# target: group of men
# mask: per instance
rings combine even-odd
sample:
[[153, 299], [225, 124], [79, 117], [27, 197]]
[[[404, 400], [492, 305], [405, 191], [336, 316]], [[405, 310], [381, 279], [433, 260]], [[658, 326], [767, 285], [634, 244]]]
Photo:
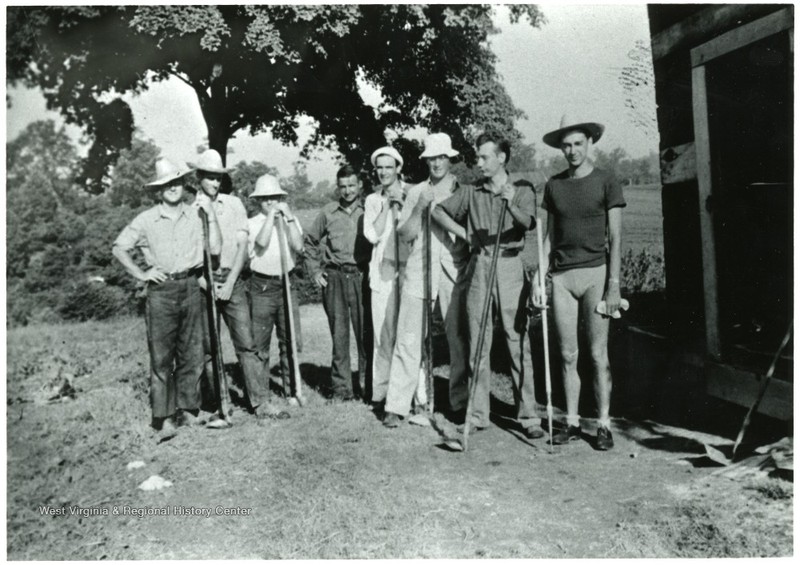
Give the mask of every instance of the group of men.
[[[195, 166], [201, 190], [191, 206], [182, 200], [181, 183], [188, 171], [159, 162], [156, 181], [149, 185], [161, 190], [161, 203], [139, 215], [116, 239], [114, 253], [133, 276], [147, 283], [147, 322], [151, 361], [151, 398], [155, 427], [192, 422], [200, 403], [202, 310], [203, 291], [196, 280], [202, 260], [202, 216], [207, 217], [206, 243], [219, 258], [217, 298], [243, 369], [248, 398], [257, 416], [284, 418], [289, 415], [269, 400], [269, 343], [273, 325], [277, 327], [283, 375], [288, 373], [285, 313], [280, 284], [287, 267], [280, 262], [303, 252], [309, 273], [320, 288], [333, 342], [329, 394], [342, 400], [359, 399], [370, 402], [386, 428], [396, 428], [428, 403], [426, 331], [430, 331], [431, 302], [438, 298], [449, 349], [449, 414], [478, 431], [489, 427], [491, 378], [489, 358], [494, 324], [481, 322], [486, 299], [506, 341], [518, 423], [529, 439], [544, 437], [536, 410], [531, 358], [526, 359], [529, 305], [547, 309], [546, 295], [528, 281], [520, 256], [528, 231], [538, 228], [535, 188], [526, 181], [511, 181], [507, 168], [512, 148], [505, 138], [487, 131], [475, 141], [481, 179], [473, 185], [460, 184], [450, 171], [458, 153], [444, 132], [427, 136], [421, 156], [430, 171], [426, 181], [409, 187], [401, 179], [404, 158], [391, 145], [374, 150], [370, 158], [379, 185], [364, 199], [361, 173], [348, 164], [337, 171], [337, 200], [325, 206], [305, 234], [284, 199], [286, 194], [273, 176], [261, 176], [251, 197], [260, 201], [261, 213], [248, 221], [239, 199], [219, 193], [219, 180], [226, 170], [215, 152], [206, 152]], [[552, 303], [561, 356], [561, 368], [567, 405], [566, 425], [547, 431], [553, 444], [565, 443], [581, 437], [578, 403], [581, 381], [577, 371], [579, 326], [584, 329], [590, 348], [599, 415], [596, 448], [603, 450], [613, 447], [609, 416], [611, 381], [607, 350], [609, 317], [616, 317], [621, 302], [619, 287], [622, 190], [612, 175], [593, 166], [587, 154], [605, 128], [596, 122], [571, 120], [565, 116], [559, 128], [543, 137], [547, 145], [562, 150], [568, 169], [547, 181], [543, 198], [546, 261], [538, 266], [552, 279]], [[352, 325], [359, 358], [357, 377], [351, 372], [349, 332]], [[140, 270], [128, 252], [140, 246], [151, 269]], [[249, 257], [249, 294], [242, 276]]]

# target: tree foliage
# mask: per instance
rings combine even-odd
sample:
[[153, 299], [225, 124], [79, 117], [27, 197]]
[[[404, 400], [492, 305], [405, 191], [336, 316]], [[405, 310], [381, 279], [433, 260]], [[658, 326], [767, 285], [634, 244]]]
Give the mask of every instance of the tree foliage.
[[[372, 148], [382, 145], [386, 127], [402, 133], [417, 127], [449, 133], [469, 163], [475, 158], [471, 142], [477, 132], [488, 125], [518, 139], [514, 121], [523, 115], [513, 104], [495, 70], [495, 57], [489, 46], [494, 8], [486, 5], [397, 5], [130, 6], [10, 7], [7, 13], [7, 76], [10, 81], [41, 88], [51, 109], [59, 109], [69, 123], [81, 125], [94, 143], [82, 167], [83, 178], [94, 192], [105, 190], [107, 169], [131, 143], [133, 120], [129, 107], [118, 95], [143, 92], [151, 82], [176, 77], [193, 87], [208, 129], [209, 146], [225, 157], [228, 139], [238, 130], [270, 131], [275, 138], [287, 144], [297, 143], [296, 127], [302, 117], [311, 117], [317, 129], [305, 148], [306, 154], [318, 146], [338, 150], [348, 161], [361, 166]], [[543, 15], [535, 5], [511, 5], [511, 21], [527, 20], [534, 28], [544, 24]], [[365, 83], [378, 87], [383, 99], [378, 109], [365, 104], [359, 93], [359, 85]]]

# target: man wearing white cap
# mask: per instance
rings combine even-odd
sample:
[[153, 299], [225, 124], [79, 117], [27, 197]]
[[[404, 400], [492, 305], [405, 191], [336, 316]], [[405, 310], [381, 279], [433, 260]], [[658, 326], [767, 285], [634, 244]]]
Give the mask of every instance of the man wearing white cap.
[[[302, 229], [285, 200], [287, 193], [281, 189], [277, 177], [267, 174], [258, 178], [250, 197], [258, 201], [261, 212], [248, 220], [248, 243], [251, 277], [250, 281], [251, 313], [255, 346], [263, 361], [263, 377], [248, 393], [257, 418], [288, 418], [289, 414], [276, 408], [270, 403], [269, 374], [269, 353], [273, 326], [277, 331], [281, 369], [284, 384], [288, 382], [290, 373], [288, 354], [290, 347], [283, 290], [283, 270], [281, 262], [281, 249], [275, 222], [285, 221], [287, 227], [285, 231], [289, 254], [287, 258], [288, 270], [292, 270], [296, 263], [296, 255], [303, 252], [303, 238]], [[283, 390], [288, 397], [291, 391]]]
[[[411, 248], [401, 286], [401, 303], [397, 326], [397, 336], [392, 359], [384, 425], [391, 428], [399, 425], [401, 418], [407, 416], [416, 392], [418, 406], [425, 396], [425, 374], [422, 368], [423, 350], [423, 321], [425, 290], [424, 248], [426, 236], [423, 232], [422, 219], [431, 203], [437, 204], [445, 200], [459, 188], [458, 182], [450, 172], [452, 159], [460, 154], [452, 148], [450, 137], [444, 133], [433, 133], [426, 138], [423, 152], [420, 157], [426, 161], [430, 174], [429, 179], [409, 189], [399, 223], [398, 231], [402, 239], [410, 244]], [[457, 239], [438, 224], [432, 223], [430, 246], [432, 299], [439, 298], [447, 335], [450, 357], [450, 402], [452, 410], [459, 411], [465, 409], [467, 397], [467, 370], [468, 340], [464, 298], [464, 273], [468, 257], [468, 249], [465, 241]]]
[[396, 336], [397, 294], [401, 273], [408, 253], [406, 244], [395, 245], [395, 222], [399, 215], [405, 195], [405, 187], [399, 177], [403, 162], [401, 155], [394, 147], [387, 146], [375, 150], [371, 156], [371, 162], [376, 171], [381, 190], [369, 194], [365, 200], [364, 223], [364, 236], [373, 246], [369, 270], [374, 345], [373, 364], [372, 400], [379, 414], [382, 410], [388, 387], [392, 354]]
[[[203, 308], [197, 280], [202, 271], [204, 242], [202, 222], [196, 210], [183, 202], [186, 175], [192, 171], [185, 166], [179, 166], [166, 159], [160, 159], [156, 164], [156, 179], [145, 186], [160, 192], [160, 203], [141, 213], [123, 229], [113, 244], [112, 253], [135, 279], [146, 283], [146, 325], [151, 364], [151, 383], [150, 396], [154, 427], [166, 437], [174, 434], [176, 424], [190, 423], [196, 416], [200, 406], [200, 382], [203, 365], [202, 324]], [[203, 195], [196, 204], [209, 216], [209, 242], [212, 253], [220, 253], [221, 237], [214, 209], [209, 199]], [[130, 252], [135, 248], [148, 250], [143, 254], [149, 268], [144, 271], [134, 260]]]
[[[567, 170], [552, 177], [546, 184], [542, 207], [549, 213], [544, 243], [545, 256], [550, 257], [554, 317], [559, 340], [562, 372], [567, 408], [567, 427], [554, 433], [552, 439], [556, 445], [580, 438], [581, 434], [578, 410], [581, 382], [578, 372], [578, 321], [581, 317], [591, 355], [599, 417], [596, 446], [601, 451], [614, 447], [610, 427], [611, 375], [607, 350], [609, 317], [616, 314], [620, 306], [620, 257], [622, 209], [626, 205], [620, 185], [611, 173], [596, 168], [588, 157], [590, 149], [602, 136], [605, 127], [599, 123], [563, 116], [559, 129], [546, 134], [543, 139], [546, 144], [562, 151], [568, 166]], [[534, 303], [539, 308], [545, 307], [546, 298], [535, 284]], [[606, 303], [606, 315], [596, 312], [603, 299]]]
[[[217, 268], [213, 271], [218, 305], [217, 309], [227, 326], [242, 369], [245, 385], [248, 392], [264, 379], [263, 370], [263, 361], [259, 358], [254, 342], [246, 284], [239, 276], [248, 258], [248, 221], [246, 209], [238, 197], [219, 193], [223, 175], [230, 173], [230, 169], [224, 167], [219, 152], [209, 149], [200, 155], [196, 163], [192, 165], [196, 170], [201, 190], [211, 200], [217, 217], [222, 238], [222, 244]], [[205, 377], [211, 391], [217, 390], [218, 385], [214, 380], [207, 315], [203, 319], [205, 359]], [[208, 299], [208, 294], [204, 292], [204, 299]]]

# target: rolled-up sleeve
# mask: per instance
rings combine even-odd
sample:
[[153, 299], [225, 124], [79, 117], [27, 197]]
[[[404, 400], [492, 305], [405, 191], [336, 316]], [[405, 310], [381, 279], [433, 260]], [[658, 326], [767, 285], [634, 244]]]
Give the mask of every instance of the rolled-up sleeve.
[[465, 218], [469, 208], [469, 195], [472, 188], [468, 185], [459, 186], [451, 196], [437, 205], [443, 209], [447, 214], [457, 222], [461, 223]]
[[121, 249], [125, 251], [130, 251], [136, 247], [144, 247], [147, 243], [144, 234], [144, 221], [141, 213], [124, 228], [115, 240], [112, 247]]

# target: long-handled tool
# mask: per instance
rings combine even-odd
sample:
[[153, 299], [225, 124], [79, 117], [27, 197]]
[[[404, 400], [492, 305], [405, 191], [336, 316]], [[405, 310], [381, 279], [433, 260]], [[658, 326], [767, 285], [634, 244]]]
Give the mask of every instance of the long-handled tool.
[[399, 315], [401, 297], [400, 292], [401, 277], [400, 264], [400, 238], [398, 230], [399, 224], [399, 202], [393, 200], [391, 205], [393, 228], [393, 239], [395, 266], [395, 301], [395, 326]]
[[218, 324], [219, 320], [216, 299], [216, 292], [213, 275], [212, 257], [210, 249], [209, 234], [209, 222], [205, 211], [201, 209], [199, 213], [202, 221], [204, 253], [203, 272], [207, 288], [207, 312], [213, 371], [215, 380], [219, 389], [219, 418], [208, 423], [206, 427], [217, 428], [222, 428], [231, 426], [232, 411], [230, 405], [230, 401], [227, 378], [224, 368]]
[[434, 301], [432, 287], [432, 252], [431, 248], [432, 232], [432, 203], [430, 203], [425, 212], [423, 218], [424, 258], [424, 302], [425, 308], [424, 312], [425, 322], [425, 352], [426, 384], [429, 416], [433, 418], [434, 410], [434, 395], [435, 397], [433, 370], [433, 340], [432, 323], [433, 305]]
[[[545, 375], [548, 427], [548, 431], [550, 438], [549, 444], [551, 453], [553, 449], [552, 437], [553, 433], [553, 409], [551, 395], [551, 382], [549, 352], [548, 323], [547, 308], [545, 303], [545, 307], [541, 309], [542, 331], [544, 354]], [[542, 223], [537, 218], [536, 234], [537, 240], [538, 262], [538, 281], [532, 281], [532, 285], [538, 283], [541, 297], [546, 301], [546, 294], [545, 273], [549, 262], [543, 253]]]
[[306, 403], [302, 394], [301, 376], [297, 348], [292, 299], [289, 269], [289, 250], [284, 228], [285, 218], [280, 214], [280, 218], [275, 222], [275, 226], [279, 241], [279, 246], [284, 292], [284, 305], [288, 322], [288, 328], [290, 348], [289, 354], [290, 360], [290, 367], [293, 395], [301, 407]]
[[[504, 203], [501, 213], [492, 255], [489, 277], [476, 344], [476, 350], [472, 365], [473, 369], [470, 379], [469, 393], [464, 425], [463, 437], [460, 450], [467, 451], [473, 400], [477, 381], [480, 375], [482, 354], [485, 340], [486, 327], [488, 322], [494, 284], [496, 277], [496, 269], [500, 246], [500, 242], [508, 205]], [[459, 449], [454, 444], [448, 443], [449, 448]]]

